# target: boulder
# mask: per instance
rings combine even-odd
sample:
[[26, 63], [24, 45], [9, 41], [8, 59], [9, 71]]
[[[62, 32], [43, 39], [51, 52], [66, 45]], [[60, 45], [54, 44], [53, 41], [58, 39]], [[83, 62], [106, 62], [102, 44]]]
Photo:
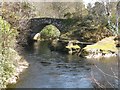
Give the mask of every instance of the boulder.
[[109, 56], [112, 56], [112, 54], [118, 54], [118, 49], [117, 49], [115, 41], [114, 42], [115, 37], [113, 36], [110, 37], [107, 37], [103, 39], [100, 41], [99, 41], [96, 43], [92, 45], [87, 45], [84, 49], [83, 47], [84, 51], [88, 52], [88, 56], [89, 55], [91, 54], [94, 58], [94, 55], [98, 55], [99, 53], [99, 56], [101, 52], [101, 56], [106, 56], [107, 54], [107, 57], [109, 53]]
[[40, 40], [40, 33], [39, 33], [35, 34], [35, 36], [33, 38], [33, 40], [37, 41]]

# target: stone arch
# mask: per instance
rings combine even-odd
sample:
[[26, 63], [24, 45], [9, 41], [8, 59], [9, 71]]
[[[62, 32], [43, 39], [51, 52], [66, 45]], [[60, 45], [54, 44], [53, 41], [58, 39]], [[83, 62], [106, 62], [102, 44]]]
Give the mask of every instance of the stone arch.
[[46, 25], [43, 29], [40, 29], [38, 33], [34, 35], [33, 40], [40, 40], [40, 38], [43, 39], [53, 39], [58, 38], [61, 34], [60, 30], [55, 26], [52, 24], [48, 24], [50, 25]]
[[63, 26], [64, 26], [62, 22], [64, 19], [60, 19], [48, 18], [34, 18], [29, 21], [30, 24], [28, 30], [29, 28], [28, 36], [28, 40], [31, 41], [32, 41], [34, 36], [38, 33], [45, 27], [48, 25], [53, 25], [57, 28], [58, 28], [60, 32], [63, 32]]

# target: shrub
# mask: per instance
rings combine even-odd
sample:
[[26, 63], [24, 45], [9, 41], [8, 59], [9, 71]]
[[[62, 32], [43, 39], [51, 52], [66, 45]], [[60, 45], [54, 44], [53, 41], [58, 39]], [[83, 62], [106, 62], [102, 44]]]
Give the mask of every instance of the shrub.
[[8, 82], [8, 80], [12, 75], [15, 69], [14, 60], [14, 53], [11, 53], [11, 49], [9, 49], [15, 46], [15, 42], [17, 41], [15, 41], [17, 33], [16, 30], [12, 29], [11, 28], [10, 24], [7, 22], [0, 16], [0, 87], [3, 88], [5, 87]]
[[47, 25], [47, 26], [43, 28], [43, 30], [39, 33], [41, 34], [41, 38], [56, 38], [60, 36], [60, 32], [55, 26], [51, 25]]

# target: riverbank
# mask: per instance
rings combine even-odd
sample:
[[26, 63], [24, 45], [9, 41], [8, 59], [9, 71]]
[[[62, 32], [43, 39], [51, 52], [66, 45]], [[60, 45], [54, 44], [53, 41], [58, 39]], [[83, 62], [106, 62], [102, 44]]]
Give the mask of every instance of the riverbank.
[[17, 44], [16, 42], [17, 42], [16, 38], [18, 34], [17, 30], [11, 27], [11, 25], [5, 20], [0, 15], [0, 28], [1, 26], [0, 30], [1, 28], [0, 33], [0, 88], [3, 89], [1, 88], [6, 88], [7, 85], [11, 83], [16, 83], [19, 78], [19, 76], [29, 65], [23, 57], [24, 56], [21, 56], [18, 52], [16, 48]]
[[15, 65], [16, 64], [14, 68], [14, 72], [12, 73], [11, 78], [10, 76], [6, 82], [8, 82], [5, 84], [13, 84], [17, 83], [18, 78], [19, 80], [19, 75], [23, 72], [24, 72], [26, 68], [28, 68], [29, 65], [27, 61], [15, 51], [16, 50], [11, 49], [11, 52], [14, 53], [15, 58], [13, 59], [17, 59], [14, 61], [16, 61]]

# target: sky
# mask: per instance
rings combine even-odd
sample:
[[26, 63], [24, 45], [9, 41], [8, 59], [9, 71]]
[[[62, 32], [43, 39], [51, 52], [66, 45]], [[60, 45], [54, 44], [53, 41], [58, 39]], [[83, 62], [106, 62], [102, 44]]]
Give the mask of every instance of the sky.
[[98, 0], [83, 0], [85, 4], [92, 3], [93, 3]]
[[96, 1], [100, 1], [98, 0], [83, 0], [83, 1], [86, 7], [88, 3], [94, 4]]

